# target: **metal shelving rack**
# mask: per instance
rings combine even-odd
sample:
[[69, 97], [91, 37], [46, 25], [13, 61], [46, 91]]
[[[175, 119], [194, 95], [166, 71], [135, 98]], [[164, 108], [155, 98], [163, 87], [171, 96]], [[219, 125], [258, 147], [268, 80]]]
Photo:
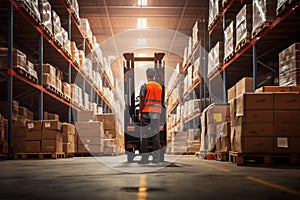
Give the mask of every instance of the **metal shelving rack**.
[[[67, 53], [62, 50], [58, 44], [51, 37], [47, 32], [43, 30], [39, 23], [14, 0], [9, 0], [8, 11], [8, 25], [7, 29], [8, 35], [7, 34], [8, 58], [7, 83], [7, 92], [8, 124], [8, 140], [9, 158], [12, 158], [11, 143], [12, 145], [12, 107], [14, 96], [14, 90], [16, 90], [15, 84], [19, 87], [21, 91], [24, 90], [34, 91], [39, 93], [38, 102], [38, 119], [43, 120], [43, 113], [45, 106], [50, 107], [54, 110], [61, 111], [60, 107], [62, 106], [67, 107], [67, 121], [71, 123], [72, 119], [71, 112], [82, 110], [82, 108], [67, 101], [49, 91], [43, 87], [43, 67], [45, 52], [59, 54], [59, 62], [65, 63], [68, 67], [59, 66], [68, 74], [67, 81], [70, 84], [74, 78], [74, 74], [79, 74], [83, 81], [82, 86], [83, 96], [87, 86], [90, 91], [90, 98], [94, 95], [96, 95], [96, 103], [104, 108], [104, 112], [112, 112], [116, 114], [119, 121], [121, 118], [104, 94], [95, 87], [91, 81], [85, 76]], [[13, 58], [14, 36], [14, 18], [15, 14], [25, 20], [25, 25], [32, 29], [33, 34], [37, 33], [39, 37], [38, 38], [39, 69], [38, 76], [38, 83], [31, 82], [17, 73], [13, 69]], [[75, 24], [76, 29], [82, 40], [83, 51], [89, 50], [96, 61], [98, 69], [104, 77], [104, 86], [108, 86], [118, 98], [120, 101], [120, 97], [116, 93], [115, 89], [109, 79], [107, 74], [101, 65], [99, 59], [96, 55], [86, 37], [82, 32], [76, 20], [68, 6], [68, 3], [64, 0], [59, 1], [67, 14], [67, 27], [69, 40], [71, 40], [73, 24]], [[46, 50], [44, 45], [48, 45]], [[47, 52], [47, 50], [53, 51], [55, 52]]]
[[[292, 32], [297, 31], [297, 18], [299, 21], [299, 13], [300, 1], [292, 1], [295, 3], [283, 13], [275, 19], [272, 23], [256, 36], [252, 38], [248, 44], [247, 44], [230, 59], [227, 63], [223, 64], [221, 68], [209, 78], [209, 83], [215, 79], [219, 74], [223, 74], [223, 82], [224, 94], [223, 98], [225, 103], [227, 101], [226, 96], [226, 89], [228, 89], [228, 85], [227, 85], [229, 77], [226, 73], [231, 72], [232, 68], [236, 68], [237, 67], [232, 65], [237, 65], [243, 57], [252, 57], [252, 64], [253, 86], [255, 92], [258, 86], [257, 80], [258, 76], [258, 63], [262, 64], [262, 66], [268, 69], [272, 69], [266, 65], [258, 61], [258, 49], [262, 52], [268, 52], [280, 47], [282, 51], [283, 47], [279, 46], [281, 41], [287, 40], [289, 43], [288, 37], [283, 36], [290, 33], [294, 35], [298, 34]], [[235, 0], [231, 0], [227, 4], [222, 13], [216, 22], [209, 31], [209, 46], [212, 45], [210, 41], [214, 32], [220, 25], [222, 18], [223, 20], [223, 31], [224, 31], [226, 19], [226, 14], [232, 9], [237, 7], [235, 6], [241, 5], [246, 2]], [[273, 40], [273, 44], [268, 44], [268, 42], [272, 41]], [[297, 16], [292, 19], [294, 14]], [[283, 46], [287, 47], [288, 43]], [[256, 45], [260, 44], [260, 48]], [[251, 53], [250, 48], [253, 48]], [[280, 41], [279, 43], [274, 40]], [[246, 67], [244, 70], [248, 70]], [[236, 80], [232, 81], [236, 83]], [[272, 33], [274, 35], [272, 38]], [[288, 23], [284, 22], [288, 21]]]

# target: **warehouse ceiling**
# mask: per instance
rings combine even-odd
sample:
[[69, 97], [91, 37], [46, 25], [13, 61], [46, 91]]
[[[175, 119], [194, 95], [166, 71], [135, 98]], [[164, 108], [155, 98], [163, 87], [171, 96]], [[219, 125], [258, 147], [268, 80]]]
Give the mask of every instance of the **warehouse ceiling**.
[[[81, 18], [88, 18], [92, 31], [101, 47], [105, 56], [110, 57], [113, 61], [117, 60], [122, 61], [122, 54], [129, 51], [142, 53], [139, 55], [153, 56], [153, 52], [162, 51], [166, 53], [165, 61], [167, 66], [175, 67], [178, 62], [182, 63], [182, 59], [184, 48], [188, 43], [188, 37], [192, 35], [192, 29], [196, 21], [199, 21], [199, 27], [201, 27], [199, 35], [202, 36], [204, 29], [204, 19], [208, 14], [208, 0], [118, 0], [78, 0]], [[121, 76], [121, 62], [113, 62], [113, 71], [117, 77]]]

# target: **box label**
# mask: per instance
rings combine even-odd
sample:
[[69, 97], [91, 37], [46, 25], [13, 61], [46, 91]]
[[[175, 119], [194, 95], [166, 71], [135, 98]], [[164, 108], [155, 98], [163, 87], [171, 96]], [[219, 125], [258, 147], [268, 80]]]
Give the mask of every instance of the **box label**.
[[277, 147], [282, 148], [288, 148], [288, 138], [284, 137], [285, 138], [281, 137], [279, 138], [278, 136], [277, 141]]
[[27, 125], [28, 129], [33, 129], [34, 127], [34, 123], [28, 123]]
[[51, 123], [49, 122], [45, 122], [45, 128], [50, 128], [51, 127]]

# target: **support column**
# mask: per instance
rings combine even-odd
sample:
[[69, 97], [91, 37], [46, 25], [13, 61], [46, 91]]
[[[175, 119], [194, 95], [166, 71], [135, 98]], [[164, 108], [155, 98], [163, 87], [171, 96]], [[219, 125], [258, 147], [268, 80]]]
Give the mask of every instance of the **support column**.
[[[7, 97], [7, 103], [8, 131], [8, 159], [13, 159], [12, 150], [12, 111], [13, 91], [13, 76], [9, 73], [8, 72], [8, 77], [7, 82], [8, 80]], [[8, 7], [9, 11], [8, 9], [8, 70], [12, 70], [13, 68], [13, 5], [10, 3]]]
[[[71, 16], [69, 13], [68, 20], [68, 38], [71, 42], [71, 37], [72, 25]], [[68, 76], [67, 80], [68, 84], [71, 84], [72, 80], [72, 67], [70, 63], [68, 65]], [[72, 122], [72, 107], [68, 107], [68, 116], [67, 120], [69, 124], [70, 123]]]
[[[43, 48], [43, 37], [40, 33], [39, 44], [39, 73], [38, 71], [39, 75], [39, 85], [42, 86], [43, 84], [43, 51], [44, 53]], [[39, 108], [39, 120], [43, 120], [44, 119], [43, 112], [44, 114], [43, 99], [44, 96], [43, 91], [40, 91]]]
[[257, 85], [257, 48], [255, 43], [253, 46], [253, 89], [255, 92]]
[[[205, 52], [204, 57], [204, 69], [203, 82], [204, 80], [203, 89], [203, 94], [204, 100], [203, 105], [203, 109], [205, 109], [207, 105], [206, 104], [206, 95], [207, 91], [206, 90], [206, 86], [208, 86], [207, 72], [208, 68], [208, 61], [207, 63], [208, 56], [208, 52], [209, 51]], [[208, 22], [207, 24], [206, 16], [204, 16], [204, 49], [206, 50], [207, 34]]]
[[[224, 69], [223, 72], [223, 102], [227, 102], [227, 91], [226, 93], [227, 84], [226, 69]], [[224, 14], [223, 19], [223, 34], [226, 28], [226, 17]], [[224, 62], [223, 63], [224, 65]]]

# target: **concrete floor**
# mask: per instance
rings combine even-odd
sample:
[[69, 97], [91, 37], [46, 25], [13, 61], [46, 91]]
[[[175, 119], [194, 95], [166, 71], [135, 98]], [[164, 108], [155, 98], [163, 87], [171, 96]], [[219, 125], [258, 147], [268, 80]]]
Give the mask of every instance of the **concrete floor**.
[[[143, 165], [136, 163], [126, 163], [126, 156], [102, 158], [105, 160], [98, 160], [92, 157], [79, 157], [67, 159], [47, 160], [22, 160], [0, 161], [0, 199], [44, 200], [53, 199], [76, 200], [89, 199], [94, 200], [98, 199], [111, 200], [119, 199], [126, 200], [152, 200], [203, 199], [229, 199], [234, 200], [249, 199], [253, 200], [266, 199], [277, 200], [290, 199], [300, 199], [300, 169], [295, 168], [277, 167], [255, 167], [237, 166], [225, 162], [201, 160], [194, 156], [181, 156], [180, 158], [168, 155], [167, 158], [173, 159], [174, 163], [168, 163], [156, 165], [151, 163], [148, 165]], [[128, 173], [129, 168], [136, 173]], [[139, 171], [146, 171], [138, 174]], [[111, 163], [107, 164], [109, 160]]]

